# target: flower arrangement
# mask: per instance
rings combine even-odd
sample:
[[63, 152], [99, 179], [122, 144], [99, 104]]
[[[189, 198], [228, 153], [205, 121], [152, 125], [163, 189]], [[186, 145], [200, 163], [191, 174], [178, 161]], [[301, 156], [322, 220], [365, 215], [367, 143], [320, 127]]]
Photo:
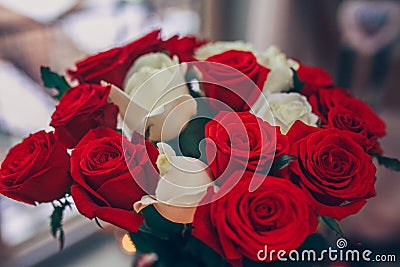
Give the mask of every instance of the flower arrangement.
[[[67, 71], [71, 82], [46, 67], [41, 68], [44, 86], [52, 89], [59, 102], [51, 119], [52, 132], [42, 131], [32, 134], [10, 150], [0, 168], [0, 194], [33, 205], [49, 201], [55, 208], [50, 220], [52, 233], [63, 241], [62, 218], [64, 209], [73, 204], [66, 198], [71, 195], [78, 212], [90, 219], [105, 221], [128, 231], [132, 241], [140, 252], [156, 252], [163, 266], [178, 266], [177, 259], [185, 266], [253, 266], [259, 259], [257, 252], [265, 246], [274, 251], [297, 249], [315, 232], [319, 223], [325, 223], [343, 237], [338, 221], [358, 212], [375, 193], [375, 159], [386, 167], [399, 171], [400, 161], [384, 156], [378, 140], [385, 135], [385, 124], [365, 103], [355, 98], [345, 89], [335, 86], [329, 74], [319, 68], [307, 66], [288, 57], [273, 46], [262, 52], [257, 51], [247, 42], [208, 42], [189, 37], [161, 39], [159, 31], [154, 31], [131, 43], [86, 58], [76, 63], [76, 67]], [[276, 262], [278, 255], [265, 258], [267, 262]]]

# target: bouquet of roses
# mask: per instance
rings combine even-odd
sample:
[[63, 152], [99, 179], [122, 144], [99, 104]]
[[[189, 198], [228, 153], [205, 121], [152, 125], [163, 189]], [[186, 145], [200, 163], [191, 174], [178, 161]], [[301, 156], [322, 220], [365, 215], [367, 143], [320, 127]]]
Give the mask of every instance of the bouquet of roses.
[[[266, 246], [271, 251], [289, 251], [299, 248], [310, 234], [314, 234], [320, 220], [342, 235], [337, 221], [358, 212], [375, 193], [374, 189], [376, 169], [373, 159], [389, 168], [399, 171], [400, 161], [384, 156], [378, 140], [385, 135], [385, 124], [365, 103], [355, 98], [345, 89], [336, 87], [328, 73], [318, 68], [307, 66], [287, 57], [278, 49], [272, 46], [263, 52], [256, 51], [250, 44], [242, 42], [208, 42], [189, 37], [161, 39], [159, 31], [155, 31], [131, 43], [91, 56], [76, 63], [76, 67], [67, 71], [71, 82], [46, 67], [41, 68], [43, 82], [59, 101], [51, 120], [52, 132], [42, 131], [32, 134], [10, 150], [0, 169], [0, 194], [33, 205], [50, 201], [55, 208], [51, 218], [51, 231], [63, 241], [62, 218], [64, 209], [72, 204], [67, 198], [71, 196], [79, 212], [90, 219], [101, 220], [127, 230], [139, 252], [156, 252], [160, 266], [183, 266], [252, 265], [261, 260], [258, 252]], [[264, 258], [266, 262], [276, 261], [278, 253]]]

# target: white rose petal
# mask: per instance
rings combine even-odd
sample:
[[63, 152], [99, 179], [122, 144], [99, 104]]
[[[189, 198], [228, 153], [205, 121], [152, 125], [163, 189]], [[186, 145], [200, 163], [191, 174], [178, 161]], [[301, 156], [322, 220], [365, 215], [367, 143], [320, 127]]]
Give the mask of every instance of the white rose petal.
[[147, 121], [149, 132], [148, 139], [157, 141], [162, 140], [169, 140], [174, 138], [179, 135], [179, 134], [190, 120], [191, 117], [196, 114], [197, 110], [197, 103], [192, 96], [185, 94], [162, 106], [162, 113], [151, 113]]
[[172, 147], [166, 143], [160, 142], [158, 144], [157, 142], [157, 147], [160, 154], [163, 155], [170, 156], [168, 157], [176, 156], [176, 154]]
[[286, 61], [286, 65], [287, 65], [297, 71], [300, 66], [298, 62], [290, 58], [287, 58], [285, 54], [278, 48], [275, 46], [270, 46], [269, 48], [262, 53], [257, 53], [256, 57], [259, 63], [269, 68], [273, 66], [274, 64], [274, 60], [278, 59], [279, 60]]
[[280, 126], [281, 132], [284, 134], [286, 134], [295, 121], [299, 120], [310, 126], [316, 126], [319, 118], [312, 112], [312, 108], [305, 97], [297, 93], [277, 93], [275, 94], [269, 94], [267, 97], [268, 103], [263, 104], [262, 106], [261, 101], [256, 102], [258, 106], [253, 106], [252, 108], [255, 115], [268, 122], [276, 126]]
[[[149, 112], [146, 108], [139, 103], [133, 100], [124, 92], [119, 88], [111, 84], [111, 90], [109, 96], [113, 103], [115, 103], [119, 108], [119, 112], [123, 119], [127, 127], [131, 130], [143, 129], [144, 127], [145, 118]], [[126, 116], [127, 113], [132, 114], [136, 114], [136, 116]]]
[[222, 53], [229, 50], [248, 51], [253, 52], [255, 51], [253, 47], [250, 43], [247, 43], [242, 41], [226, 42], [221, 41], [217, 42], [211, 42], [204, 45], [196, 49], [194, 57], [199, 60], [206, 60], [208, 57]]
[[212, 179], [207, 169], [207, 165], [198, 159], [181, 156], [176, 156], [172, 148], [168, 145], [164, 143], [158, 143], [160, 154], [157, 160], [157, 165], [160, 171], [161, 176], [156, 188], [155, 197], [148, 196], [144, 197], [133, 205], [136, 212], [137, 212], [149, 205], [153, 205], [163, 217], [174, 222], [183, 223], [191, 223], [197, 206], [206, 193], [209, 186], [213, 185]]
[[268, 98], [270, 94], [268, 91], [263, 91], [260, 95], [256, 101], [251, 107], [250, 112], [254, 114], [265, 121], [271, 124], [271, 125], [275, 125], [275, 121], [270, 107], [268, 103]]
[[267, 91], [272, 93], [286, 91], [292, 87], [293, 87], [293, 74], [291, 68], [295, 70], [299, 69], [299, 64], [295, 61], [291, 59], [287, 59], [286, 55], [277, 48], [275, 46], [271, 46], [264, 52], [256, 55], [258, 63], [270, 69], [267, 79], [264, 85], [263, 91]]
[[[190, 95], [184, 77], [188, 68], [185, 63], [179, 64], [177, 56], [172, 59], [162, 53], [149, 53], [138, 58], [128, 72], [124, 84], [124, 92], [113, 85], [110, 96], [113, 102], [119, 106], [121, 114], [126, 125], [133, 131], [138, 131], [142, 133], [147, 130], [149, 139], [154, 141], [169, 140], [177, 136], [193, 115], [197, 114], [197, 105], [195, 100]], [[179, 105], [179, 112], [176, 110]]]

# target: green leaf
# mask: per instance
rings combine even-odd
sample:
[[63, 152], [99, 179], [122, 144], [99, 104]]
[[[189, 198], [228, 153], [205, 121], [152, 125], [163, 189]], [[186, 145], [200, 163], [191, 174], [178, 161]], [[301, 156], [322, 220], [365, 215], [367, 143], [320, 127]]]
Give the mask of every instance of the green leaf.
[[53, 89], [52, 88], [56, 89], [58, 93], [57, 94], [57, 95], [53, 97], [59, 100], [70, 87], [70, 86], [67, 82], [64, 77], [52, 71], [49, 67], [42, 66], [40, 67], [41, 77], [45, 87]]
[[170, 51], [166, 50], [163, 50], [159, 52], [162, 53], [170, 57]]
[[202, 262], [202, 266], [209, 267], [217, 266], [221, 267], [225, 267], [231, 266], [229, 263], [216, 252], [214, 250], [198, 239], [194, 237], [191, 237], [187, 242], [185, 248], [185, 252], [186, 252], [190, 254], [195, 258]]
[[[192, 85], [192, 83], [199, 80], [197, 76], [194, 71], [189, 69], [186, 73], [185, 78], [185, 80], [187, 84], [189, 91], [190, 95], [195, 98], [202, 97], [201, 93], [193, 90]], [[199, 85], [200, 87], [200, 82]]]
[[336, 219], [325, 216], [321, 216], [321, 218], [326, 225], [334, 231], [340, 236], [343, 237], [344, 235], [344, 234], [340, 228], [340, 227]]
[[99, 228], [104, 229], [102, 225], [100, 223], [97, 217], [94, 218], [94, 219], [96, 223]]
[[290, 162], [296, 159], [297, 158], [291, 155], [290, 155], [282, 154], [284, 155], [280, 155], [276, 161], [272, 164], [270, 172], [273, 172], [277, 170], [282, 169], [286, 167], [290, 164]]
[[150, 234], [147, 234], [139, 231], [136, 233], [129, 233], [130, 238], [136, 247], [138, 253], [156, 253], [158, 257], [157, 263], [153, 266], [162, 267], [204, 267], [205, 265], [200, 262], [198, 255], [193, 255], [185, 251], [185, 240], [181, 238], [170, 240], [163, 240], [156, 237]]
[[150, 141], [157, 149], [157, 143], [160, 141], [154, 141], [150, 140]]
[[297, 72], [292, 68], [291, 68], [293, 75], [293, 88], [292, 88], [288, 90], [288, 93], [292, 92], [296, 92], [299, 93], [304, 85], [306, 83], [304, 82], [299, 80], [299, 78]]
[[387, 168], [398, 172], [400, 171], [400, 162], [399, 160], [395, 158], [391, 158], [387, 157], [377, 154], [375, 156], [377, 157], [378, 161], [379, 164], [382, 165]]
[[211, 120], [207, 118], [198, 118], [191, 120], [188, 124], [186, 128], [179, 137], [179, 142], [180, 150], [184, 156], [199, 158], [202, 156], [204, 157], [204, 151], [200, 151], [199, 145], [201, 141], [205, 138], [205, 125]]
[[196, 99], [197, 105], [197, 113], [196, 117], [191, 119], [183, 130], [178, 137], [171, 140], [167, 142], [174, 150], [177, 154], [177, 156], [184, 156], [196, 158], [206, 163], [205, 148], [205, 127], [208, 122], [216, 115], [209, 106], [208, 99], [204, 98], [199, 98], [201, 99]]
[[63, 250], [65, 244], [64, 231], [62, 227], [62, 225], [59, 230], [59, 249], [60, 251]]
[[157, 237], [161, 239], [169, 239], [181, 235], [185, 228], [184, 224], [175, 223], [166, 219], [155, 209], [153, 205], [149, 205], [148, 207], [144, 208], [141, 212], [145, 218], [139, 230], [145, 233], [152, 234]]
[[54, 237], [56, 237], [57, 232], [62, 225], [63, 212], [63, 208], [58, 206], [55, 206], [53, 211], [50, 217], [51, 221], [50, 220], [51, 232]]
[[188, 70], [185, 75], [185, 80], [188, 84], [189, 83], [193, 80], [198, 80], [198, 78], [196, 74], [193, 70]]
[[[53, 209], [54, 209], [50, 217], [50, 229], [53, 236], [55, 238], [58, 236], [60, 250], [62, 250], [64, 246], [64, 234], [62, 221], [63, 219], [63, 214], [64, 210], [68, 207], [71, 208], [72, 203], [68, 201], [66, 197], [70, 193], [66, 193], [64, 197], [57, 200], [52, 203]], [[58, 205], [53, 203], [59, 203]]]
[[54, 238], [56, 238], [58, 232], [59, 245], [59, 249], [62, 250], [64, 246], [64, 234], [62, 222], [63, 218], [63, 212], [66, 206], [54, 206], [53, 204], [54, 209], [50, 217], [50, 222], [51, 232]]
[[131, 240], [135, 246], [137, 250], [138, 251], [142, 253], [147, 253], [156, 252], [160, 250], [158, 249], [162, 249], [164, 242], [156, 237], [149, 234], [144, 233], [144, 232], [139, 231], [135, 233], [130, 232], [129, 235]]

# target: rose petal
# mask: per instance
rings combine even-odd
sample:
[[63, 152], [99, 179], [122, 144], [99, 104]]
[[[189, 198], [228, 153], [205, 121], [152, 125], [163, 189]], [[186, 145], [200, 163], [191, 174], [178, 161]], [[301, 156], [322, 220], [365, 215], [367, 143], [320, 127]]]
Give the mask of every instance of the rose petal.
[[106, 206], [103, 207], [96, 204], [83, 188], [77, 185], [73, 185], [71, 188], [71, 192], [76, 206], [79, 212], [90, 219], [97, 217], [100, 219], [132, 232], [137, 232], [138, 229], [143, 220], [143, 216], [130, 211], [125, 210]]

